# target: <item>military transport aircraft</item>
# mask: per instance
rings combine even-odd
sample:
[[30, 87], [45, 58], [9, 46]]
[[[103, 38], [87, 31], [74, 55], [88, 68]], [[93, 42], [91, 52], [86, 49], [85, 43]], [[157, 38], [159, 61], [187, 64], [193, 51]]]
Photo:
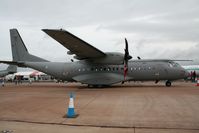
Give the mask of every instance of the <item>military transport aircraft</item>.
[[21, 67], [29, 67], [40, 71], [53, 76], [61, 80], [71, 82], [79, 82], [84, 84], [88, 84], [88, 86], [108, 86], [117, 83], [123, 83], [127, 81], [155, 81], [156, 83], [161, 80], [166, 80], [166, 86], [171, 86], [171, 81], [182, 79], [188, 76], [188, 72], [177, 63], [172, 60], [146, 60], [142, 59], [138, 60], [133, 60], [129, 61], [132, 57], [129, 53], [127, 40], [125, 38], [125, 50], [124, 54], [115, 52], [103, 52], [65, 30], [61, 29], [43, 29], [43, 31], [61, 44], [66, 48], [69, 49], [68, 54], [71, 55], [75, 54], [74, 58], [80, 61], [72, 62], [51, 62], [36, 56], [30, 54], [27, 49], [18, 32], [17, 29], [10, 29], [11, 45], [13, 57], [13, 61], [0, 61], [2, 63], [12, 64], [17, 65]]
[[6, 70], [1, 70], [0, 73], [0, 77], [3, 77], [7, 75], [16, 73], [17, 71], [17, 66], [13, 65], [9, 65]]

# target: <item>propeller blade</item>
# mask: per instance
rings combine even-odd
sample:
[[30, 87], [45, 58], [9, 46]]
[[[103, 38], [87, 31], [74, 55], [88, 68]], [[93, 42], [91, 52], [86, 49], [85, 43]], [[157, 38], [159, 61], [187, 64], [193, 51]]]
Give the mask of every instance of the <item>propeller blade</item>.
[[125, 39], [125, 52], [128, 53], [129, 53], [128, 50], [128, 42], [126, 38]]
[[128, 71], [128, 60], [129, 60], [133, 57], [129, 55], [128, 44], [128, 42], [126, 38], [125, 39], [125, 46], [124, 53], [125, 51], [124, 58], [124, 82]]

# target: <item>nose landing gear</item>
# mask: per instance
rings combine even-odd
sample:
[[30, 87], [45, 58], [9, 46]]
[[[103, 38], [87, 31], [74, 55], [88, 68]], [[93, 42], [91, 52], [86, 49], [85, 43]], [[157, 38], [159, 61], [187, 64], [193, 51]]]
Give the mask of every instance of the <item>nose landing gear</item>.
[[168, 88], [169, 87], [171, 86], [171, 81], [167, 80], [165, 84]]

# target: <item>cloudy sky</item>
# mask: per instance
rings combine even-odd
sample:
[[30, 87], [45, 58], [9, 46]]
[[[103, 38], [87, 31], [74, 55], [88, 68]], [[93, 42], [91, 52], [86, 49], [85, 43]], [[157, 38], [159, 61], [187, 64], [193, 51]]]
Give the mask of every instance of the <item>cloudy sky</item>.
[[[145, 59], [188, 59], [197, 60], [191, 63], [199, 64], [197, 61], [199, 57], [199, 0], [85, 0], [58, 0], [54, 1], [44, 0], [34, 0], [30, 1], [24, 0], [0, 0], [0, 60], [12, 60], [11, 54], [9, 30], [11, 28], [17, 28], [23, 39], [30, 53], [52, 61], [69, 61], [73, 57], [66, 54], [69, 51], [40, 30], [44, 28], [54, 28], [52, 29], [62, 28], [81, 38], [92, 45], [105, 52], [115, 51], [118, 52], [124, 52], [124, 37], [128, 39], [130, 50], [130, 54], [135, 58], [138, 56]], [[4, 65], [0, 64], [0, 68], [5, 67]]]

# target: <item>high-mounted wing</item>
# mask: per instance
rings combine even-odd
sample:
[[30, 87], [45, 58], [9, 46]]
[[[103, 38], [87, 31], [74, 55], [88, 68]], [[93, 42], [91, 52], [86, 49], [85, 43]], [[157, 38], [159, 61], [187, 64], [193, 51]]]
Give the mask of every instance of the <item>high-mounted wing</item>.
[[70, 50], [68, 53], [71, 54], [75, 54], [77, 59], [86, 59], [91, 58], [104, 57], [106, 54], [98, 49], [96, 48], [84, 41], [70, 33], [62, 29], [59, 30], [55, 29], [41, 29], [50, 36], [61, 44], [66, 48]]
[[158, 62], [162, 61], [163, 62], [175, 61], [179, 62], [177, 61], [183, 61], [181, 62], [186, 61], [194, 61], [192, 60], [185, 60], [187, 59], [182, 60], [178, 60], [166, 59], [138, 59], [140, 60], [136, 60], [134, 61], [141, 62], [145, 61], [150, 62]]

